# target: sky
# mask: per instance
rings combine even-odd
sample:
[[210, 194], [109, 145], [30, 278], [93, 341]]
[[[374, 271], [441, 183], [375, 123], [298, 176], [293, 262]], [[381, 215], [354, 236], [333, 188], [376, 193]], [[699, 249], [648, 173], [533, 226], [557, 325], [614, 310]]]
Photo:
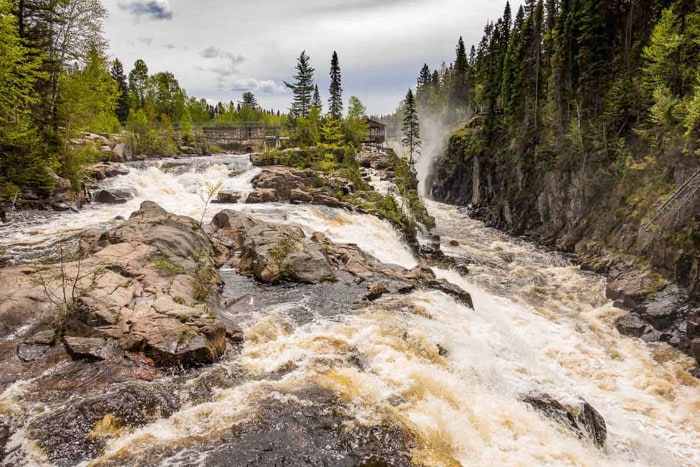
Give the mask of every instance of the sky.
[[370, 115], [388, 114], [394, 111], [416, 79], [422, 65], [426, 63], [433, 69], [454, 60], [454, 51], [459, 37], [463, 36], [467, 49], [480, 40], [486, 22], [501, 17], [506, 0], [103, 0], [109, 12], [104, 28], [110, 44], [110, 56], [122, 60], [127, 73], [138, 58], [145, 60], [151, 74], [161, 71], [171, 71], [189, 95], [214, 101], [239, 101], [244, 91], [253, 91], [262, 107], [286, 110], [291, 102], [291, 91], [284, 86], [283, 81], [292, 82], [296, 60], [303, 49], [310, 57], [323, 102], [327, 103], [330, 59], [334, 50], [339, 54], [344, 101], [354, 94], [361, 99]]

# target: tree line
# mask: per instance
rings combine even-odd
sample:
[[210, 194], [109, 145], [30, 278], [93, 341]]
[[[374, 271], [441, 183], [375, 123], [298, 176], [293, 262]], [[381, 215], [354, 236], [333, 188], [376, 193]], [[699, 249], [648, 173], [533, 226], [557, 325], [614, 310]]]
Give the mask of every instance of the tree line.
[[417, 77], [416, 99], [419, 109], [427, 114], [461, 118], [477, 116], [483, 132], [483, 145], [508, 152], [524, 173], [535, 170], [538, 165], [554, 165], [567, 170], [586, 171], [587, 166], [612, 166], [619, 171], [651, 153], [681, 153], [693, 158], [700, 155], [700, 5], [693, 0], [526, 0], [513, 16], [509, 2], [499, 20], [487, 23], [481, 42], [467, 50], [461, 37], [457, 43], [455, 61], [431, 71], [426, 63]]
[[171, 155], [179, 144], [187, 144], [194, 139], [193, 124], [213, 121], [236, 122], [261, 122], [268, 125], [279, 125], [284, 117], [278, 112], [261, 109], [253, 93], [245, 92], [241, 102], [211, 104], [204, 100], [188, 96], [173, 74], [167, 71], [150, 74], [144, 60], [137, 60], [127, 75], [122, 61], [108, 59], [108, 44], [102, 29], [107, 12], [99, 0], [0, 0], [0, 201], [14, 201], [22, 193], [40, 197], [47, 197], [60, 181], [58, 177], [70, 180], [75, 191], [79, 188], [86, 166], [100, 157], [99, 150], [91, 146], [73, 144], [84, 131], [105, 134], [123, 133], [126, 125], [126, 134], [136, 153]]

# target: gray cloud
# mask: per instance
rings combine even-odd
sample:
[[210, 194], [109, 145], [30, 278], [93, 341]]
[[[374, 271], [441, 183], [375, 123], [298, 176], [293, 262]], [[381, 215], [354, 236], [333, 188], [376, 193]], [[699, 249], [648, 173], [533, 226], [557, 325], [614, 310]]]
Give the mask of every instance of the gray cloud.
[[200, 52], [201, 57], [209, 59], [220, 58], [226, 59], [230, 64], [235, 65], [245, 62], [245, 58], [241, 55], [228, 52], [220, 48], [210, 46]]
[[152, 44], [153, 38], [151, 37], [139, 37], [138, 40], [141, 43], [147, 46], [149, 46]]
[[174, 44], [170, 43], [168, 45], [167, 43], [164, 47], [171, 50], [176, 49], [176, 46]]
[[[433, 69], [453, 60], [458, 37], [463, 35], [467, 46], [479, 43], [485, 22], [502, 14], [506, 0], [300, 0], [296, 1], [254, 0], [103, 0], [110, 13], [105, 23], [105, 29], [110, 40], [110, 52], [127, 64], [143, 58], [152, 72], [172, 71], [190, 95], [224, 101], [235, 100], [245, 91], [255, 92], [264, 107], [289, 108], [291, 95], [281, 85], [284, 80], [289, 81], [295, 72], [296, 60], [301, 50], [307, 50], [316, 69], [315, 80], [323, 94], [329, 88], [328, 68], [332, 51], [338, 51], [343, 77], [344, 96], [356, 95], [366, 104], [369, 114], [387, 113], [394, 110], [410, 86], [415, 86], [415, 79], [424, 61]], [[152, 21], [146, 6], [155, 1], [172, 21]], [[138, 37], [154, 37], [150, 47], [138, 41]], [[522, 0], [511, 0], [511, 7], [515, 10]]]
[[173, 17], [173, 12], [168, 0], [120, 0], [118, 4], [119, 8], [138, 18], [143, 17], [155, 20], [171, 20]]

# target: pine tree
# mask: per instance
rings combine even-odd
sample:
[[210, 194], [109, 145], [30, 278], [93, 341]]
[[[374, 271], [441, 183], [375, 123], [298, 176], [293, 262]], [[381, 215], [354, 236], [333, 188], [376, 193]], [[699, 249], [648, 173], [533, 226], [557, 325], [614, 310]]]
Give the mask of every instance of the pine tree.
[[402, 140], [402, 145], [408, 149], [409, 153], [409, 164], [412, 170], [421, 145], [419, 130], [419, 122], [416, 104], [413, 92], [409, 89], [404, 102], [404, 116], [402, 128], [403, 137]]
[[317, 85], [315, 85], [314, 88], [314, 93], [312, 101], [312, 106], [316, 107], [319, 111], [321, 114], [323, 110], [322, 107], [322, 103], [319, 90]]
[[293, 120], [299, 117], [308, 117], [311, 109], [313, 89], [314, 91], [313, 78], [314, 69], [310, 64], [310, 59], [303, 50], [298, 58], [296, 67], [297, 73], [294, 77], [295, 81], [293, 85], [285, 81], [284, 83], [286, 87], [292, 90], [294, 96], [292, 104], [290, 108], [290, 115]]
[[425, 106], [428, 104], [430, 96], [432, 84], [432, 75], [429, 68], [427, 64], [424, 64], [422, 68], [418, 77], [417, 82], [416, 99], [419, 106]]
[[112, 63], [110, 74], [117, 84], [118, 93], [119, 93], [116, 110], [115, 111], [117, 117], [120, 122], [126, 122], [129, 112], [129, 92], [127, 80], [121, 61], [116, 58]]
[[329, 91], [330, 95], [329, 102], [329, 114], [331, 118], [336, 119], [342, 118], [343, 106], [341, 80], [341, 74], [337, 52], [334, 50], [332, 57], [330, 71], [330, 75], [331, 81]]
[[469, 66], [464, 43], [462, 37], [460, 36], [456, 50], [456, 59], [454, 63], [454, 72], [451, 80], [453, 104], [462, 105], [466, 104], [468, 89], [468, 82]]

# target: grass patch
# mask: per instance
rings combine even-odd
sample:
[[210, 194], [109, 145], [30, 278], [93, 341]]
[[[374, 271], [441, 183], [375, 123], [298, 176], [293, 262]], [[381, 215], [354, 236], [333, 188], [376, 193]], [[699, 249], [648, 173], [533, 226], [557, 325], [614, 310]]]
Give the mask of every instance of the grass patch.
[[185, 273], [185, 269], [183, 267], [176, 265], [169, 260], [163, 255], [155, 255], [150, 258], [150, 260], [157, 271], [166, 275], [171, 276], [176, 276]]

